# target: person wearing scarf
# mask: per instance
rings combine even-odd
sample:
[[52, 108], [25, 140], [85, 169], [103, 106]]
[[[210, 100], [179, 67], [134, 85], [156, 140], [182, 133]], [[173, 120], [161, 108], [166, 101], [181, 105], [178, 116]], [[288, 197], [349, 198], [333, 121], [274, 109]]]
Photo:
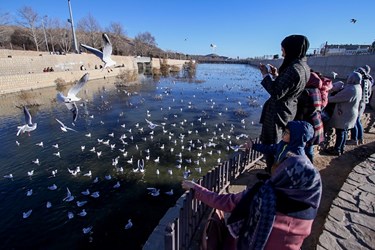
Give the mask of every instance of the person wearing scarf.
[[[306, 53], [309, 47], [309, 41], [304, 35], [292, 35], [287, 37], [281, 42], [282, 54], [284, 59], [279, 69], [271, 65], [267, 68], [264, 64], [260, 64], [260, 70], [263, 76], [262, 85], [269, 94], [269, 98], [264, 104], [260, 120], [262, 127], [260, 138], [263, 144], [273, 144], [278, 142], [281, 138], [281, 134], [287, 123], [295, 118], [297, 107], [297, 99], [303, 91], [310, 76], [310, 69], [307, 64]], [[274, 162], [273, 155], [265, 155], [267, 166], [265, 171], [270, 172], [270, 169]]]
[[313, 221], [315, 219], [320, 202], [322, 190], [320, 174], [307, 157], [304, 152], [305, 143], [312, 138], [314, 131], [312, 125], [303, 121], [292, 121], [288, 123], [290, 142], [280, 145], [285, 150], [280, 150], [278, 165], [274, 167], [270, 178], [264, 182], [259, 182], [242, 192], [234, 194], [217, 194], [191, 181], [185, 180], [181, 183], [183, 188], [193, 190], [195, 198], [216, 209], [232, 213], [226, 223], [231, 236], [236, 239], [236, 244], [223, 244], [223, 249], [267, 249], [290, 250], [299, 250], [306, 237], [310, 234]]

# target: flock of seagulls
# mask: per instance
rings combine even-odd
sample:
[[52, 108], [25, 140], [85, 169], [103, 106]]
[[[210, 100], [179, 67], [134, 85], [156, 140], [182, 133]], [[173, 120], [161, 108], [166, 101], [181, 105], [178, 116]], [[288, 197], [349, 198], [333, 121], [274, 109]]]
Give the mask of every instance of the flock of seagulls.
[[[73, 128], [65, 125], [60, 117], [53, 119], [60, 129], [65, 138], [70, 138], [73, 142], [67, 147], [72, 147], [78, 144], [75, 155], [82, 155], [91, 162], [96, 161], [104, 168], [108, 169], [105, 174], [100, 170], [87, 166], [84, 161], [73, 167], [53, 167], [49, 169], [49, 178], [59, 178], [66, 173], [74, 179], [83, 181], [90, 180], [90, 185], [79, 191], [69, 189], [69, 182], [64, 186], [53, 183], [45, 187], [48, 192], [57, 192], [65, 189], [64, 195], [57, 200], [47, 200], [44, 205], [45, 209], [52, 209], [57, 202], [69, 204], [76, 209], [69, 209], [66, 214], [67, 221], [74, 220], [77, 216], [85, 218], [91, 214], [90, 204], [96, 200], [103, 199], [104, 193], [109, 190], [124, 190], [123, 183], [127, 175], [132, 174], [139, 176], [142, 181], [148, 175], [155, 177], [162, 176], [177, 180], [192, 178], [201, 176], [203, 168], [222, 162], [226, 155], [241, 149], [243, 143], [247, 138], [246, 131], [254, 122], [248, 123], [244, 117], [239, 118], [234, 116], [235, 109], [244, 109], [246, 102], [235, 97], [228, 97], [227, 92], [235, 89], [244, 93], [253, 92], [246, 98], [250, 107], [261, 108], [260, 101], [261, 96], [255, 96], [257, 85], [250, 89], [239, 84], [225, 84], [218, 90], [212, 91], [211, 87], [197, 86], [196, 90], [203, 93], [214, 92], [213, 96], [205, 100], [203, 105], [198, 106], [195, 100], [196, 96], [185, 97], [183, 88], [179, 89], [174, 82], [170, 82], [168, 87], [157, 86], [156, 89], [163, 98], [156, 105], [146, 108], [147, 98], [138, 92], [121, 89], [117, 89], [117, 95], [127, 97], [127, 110], [138, 113], [139, 120], [134, 122], [127, 122], [126, 118], [131, 115], [122, 110], [116, 111], [112, 107], [112, 99], [108, 98], [108, 91], [104, 87], [99, 94], [99, 106], [90, 105], [90, 100], [78, 97], [88, 82], [89, 74], [84, 74], [80, 80], [68, 90], [67, 95], [57, 92], [57, 100], [65, 105], [73, 115]], [[58, 162], [76, 156], [64, 154], [65, 145], [57, 140], [51, 142], [38, 142], [35, 146], [40, 147], [44, 150], [53, 149], [53, 155]], [[174, 189], [164, 190], [145, 181], [145, 194], [157, 200], [160, 196], [175, 196]], [[41, 167], [45, 166], [46, 160], [39, 156], [35, 156], [31, 161], [33, 168], [28, 170], [26, 175], [30, 178], [38, 178], [41, 174]], [[36, 123], [33, 123], [30, 113], [24, 106], [25, 124], [18, 127], [17, 136], [37, 129]], [[36, 214], [36, 209], [25, 207], [21, 217], [26, 220], [33, 217], [33, 209]], [[100, 114], [107, 114], [111, 112], [119, 112], [112, 122], [107, 120], [101, 120]], [[96, 225], [83, 225], [82, 230], [83, 234], [92, 235]], [[108, 59], [108, 50], [103, 49], [102, 58], [108, 68], [112, 65], [112, 61]], [[105, 135], [98, 135], [94, 132], [96, 127], [107, 127], [108, 131]], [[88, 110], [88, 114], [79, 114], [77, 106], [82, 106], [77, 102], [82, 102]], [[126, 218], [127, 221], [123, 228], [128, 230], [134, 227], [132, 218]], [[96, 183], [108, 183], [109, 187], [106, 190], [95, 188]], [[32, 187], [25, 192], [26, 197], [32, 197], [36, 195]], [[21, 177], [8, 172], [3, 178], [12, 179]], [[221, 118], [227, 113], [232, 113], [232, 122]], [[226, 96], [224, 105], [217, 96]], [[108, 37], [104, 34], [105, 44], [110, 45]], [[22, 142], [16, 141], [18, 147], [22, 147]], [[163, 100], [169, 100], [167, 105], [163, 105]], [[93, 131], [85, 130], [91, 126]]]

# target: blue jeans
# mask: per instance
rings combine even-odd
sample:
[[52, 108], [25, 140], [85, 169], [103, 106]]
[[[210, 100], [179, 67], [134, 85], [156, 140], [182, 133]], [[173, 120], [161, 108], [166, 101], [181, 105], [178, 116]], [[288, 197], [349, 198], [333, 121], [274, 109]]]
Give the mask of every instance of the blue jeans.
[[337, 152], [343, 153], [346, 142], [347, 135], [348, 131], [347, 129], [340, 129], [336, 128], [335, 130], [336, 134], [336, 140], [334, 148]]
[[363, 140], [363, 126], [362, 126], [360, 117], [359, 115], [356, 121], [355, 125], [351, 130], [350, 128], [351, 140], [359, 141], [357, 140]]

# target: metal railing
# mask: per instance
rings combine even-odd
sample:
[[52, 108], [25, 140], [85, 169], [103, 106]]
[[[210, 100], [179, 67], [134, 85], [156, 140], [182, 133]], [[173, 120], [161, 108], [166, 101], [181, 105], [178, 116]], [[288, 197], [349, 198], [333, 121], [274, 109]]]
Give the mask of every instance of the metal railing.
[[[194, 199], [194, 194], [191, 192], [187, 192], [183, 201], [177, 217], [167, 225], [165, 229], [164, 242], [165, 250], [179, 250], [188, 249], [193, 240], [195, 234], [199, 227], [204, 216], [212, 209], [200, 201]], [[197, 182], [201, 185], [212, 191], [220, 193], [224, 191], [229, 185], [231, 181], [238, 177], [244, 171], [254, 167], [255, 163], [262, 158], [262, 154], [253, 150], [246, 150], [248, 151], [235, 153], [230, 160], [222, 163], [215, 167], [210, 171], [201, 179]], [[259, 142], [258, 138], [255, 143]]]

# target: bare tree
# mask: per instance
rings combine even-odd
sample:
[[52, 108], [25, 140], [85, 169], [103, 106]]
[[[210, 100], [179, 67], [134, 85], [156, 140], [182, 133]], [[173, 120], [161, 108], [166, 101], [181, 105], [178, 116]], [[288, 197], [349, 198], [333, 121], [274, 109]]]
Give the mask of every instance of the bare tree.
[[107, 33], [111, 34], [110, 35], [110, 39], [113, 47], [113, 50], [114, 54], [121, 54], [120, 50], [121, 51], [124, 51], [124, 39], [122, 38], [126, 37], [124, 29], [121, 23], [117, 22], [111, 22], [110, 26], [106, 29]]
[[47, 16], [46, 15], [44, 19], [45, 23], [45, 29], [48, 37], [49, 43], [49, 44], [51, 47], [52, 52], [55, 52], [56, 46], [58, 45], [58, 41], [57, 37], [59, 36], [60, 28], [60, 23], [59, 19], [55, 18], [50, 18]]
[[97, 20], [90, 14], [89, 15], [83, 18], [78, 22], [77, 29], [82, 35], [83, 33], [87, 36], [81, 37], [83, 42], [95, 48], [98, 48], [101, 44], [101, 28]]
[[66, 21], [63, 25], [59, 20], [57, 20], [56, 27], [56, 34], [55, 36], [58, 44], [61, 50], [66, 53], [67, 52], [71, 50], [72, 44], [73, 39], [72, 34], [70, 31], [70, 24], [67, 22]]
[[30, 7], [26, 6], [18, 10], [18, 16], [21, 18], [16, 22], [20, 25], [25, 28], [26, 28], [28, 37], [34, 42], [37, 51], [39, 51], [39, 45], [41, 42], [39, 38], [38, 29], [38, 25], [39, 17], [37, 13]]
[[10, 14], [8, 13], [0, 13], [0, 36], [3, 36], [5, 31], [5, 27], [4, 26], [8, 25], [10, 17]]
[[139, 53], [141, 55], [148, 55], [152, 50], [152, 48], [157, 46], [155, 39], [149, 32], [145, 32], [143, 33], [139, 33], [134, 39], [135, 46], [137, 53]]
[[8, 25], [10, 18], [10, 14], [8, 13], [0, 13], [0, 44], [2, 47], [5, 43], [9, 43], [10, 41], [11, 30], [6, 26]]

